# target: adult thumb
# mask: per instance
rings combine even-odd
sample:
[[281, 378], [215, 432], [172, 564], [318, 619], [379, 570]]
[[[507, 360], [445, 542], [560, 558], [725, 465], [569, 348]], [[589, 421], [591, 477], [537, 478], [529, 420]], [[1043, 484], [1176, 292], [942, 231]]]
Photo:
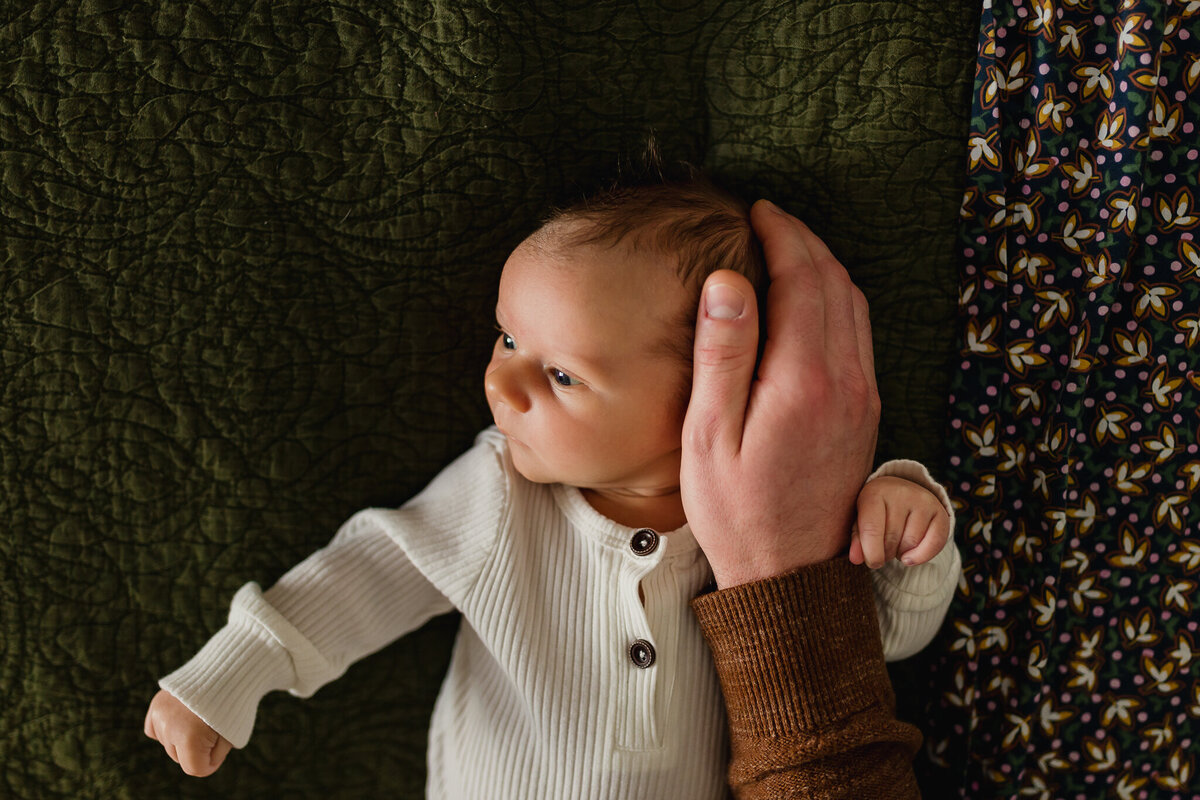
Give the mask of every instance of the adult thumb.
[[704, 286], [698, 311], [695, 338], [692, 394], [685, 424], [689, 441], [703, 452], [719, 446], [736, 451], [740, 446], [748, 399], [756, 358], [759, 326], [755, 293], [751, 284], [743, 275], [727, 270], [720, 270], [709, 276]]

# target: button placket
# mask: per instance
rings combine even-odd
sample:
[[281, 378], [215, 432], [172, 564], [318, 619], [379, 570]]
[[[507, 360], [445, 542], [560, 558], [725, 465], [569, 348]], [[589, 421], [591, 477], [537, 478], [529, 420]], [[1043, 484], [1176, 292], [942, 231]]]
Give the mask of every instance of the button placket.
[[620, 656], [625, 666], [623, 670], [628, 692], [623, 723], [618, 728], [618, 748], [643, 751], [661, 746], [660, 711], [658, 697], [662, 679], [661, 670], [657, 667], [658, 651], [655, 641], [657, 634], [641, 596], [643, 582], [663, 567], [667, 541], [656, 531], [649, 528], [638, 528], [628, 532], [623, 560], [621, 585], [622, 603], [628, 614], [625, 641]]

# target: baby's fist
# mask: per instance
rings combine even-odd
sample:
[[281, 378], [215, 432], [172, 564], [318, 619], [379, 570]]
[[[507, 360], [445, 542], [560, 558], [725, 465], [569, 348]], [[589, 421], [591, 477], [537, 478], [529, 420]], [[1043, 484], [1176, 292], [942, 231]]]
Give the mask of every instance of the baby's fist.
[[858, 519], [852, 533], [849, 557], [854, 564], [866, 563], [873, 570], [894, 558], [899, 558], [908, 566], [925, 563], [935, 557], [945, 546], [949, 537], [949, 515], [938, 498], [920, 484], [894, 476], [883, 476], [867, 482], [860, 492], [857, 502]]
[[145, 719], [144, 730], [147, 736], [160, 742], [171, 759], [180, 765], [184, 772], [195, 777], [205, 777], [212, 774], [219, 768], [230, 751], [231, 744], [203, 721], [175, 697], [164, 690], [160, 690], [152, 700]]

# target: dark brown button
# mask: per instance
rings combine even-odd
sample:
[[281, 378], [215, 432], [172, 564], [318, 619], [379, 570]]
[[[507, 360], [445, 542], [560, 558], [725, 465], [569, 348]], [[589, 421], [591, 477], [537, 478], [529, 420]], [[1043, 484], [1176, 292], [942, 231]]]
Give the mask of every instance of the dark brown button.
[[646, 669], [653, 665], [656, 657], [656, 653], [651, 643], [645, 640], [639, 639], [632, 644], [629, 649], [629, 656], [634, 665], [640, 669]]
[[657, 549], [659, 542], [659, 535], [652, 529], [644, 528], [636, 530], [631, 539], [630, 546], [633, 553], [639, 556], [644, 556], [649, 555]]

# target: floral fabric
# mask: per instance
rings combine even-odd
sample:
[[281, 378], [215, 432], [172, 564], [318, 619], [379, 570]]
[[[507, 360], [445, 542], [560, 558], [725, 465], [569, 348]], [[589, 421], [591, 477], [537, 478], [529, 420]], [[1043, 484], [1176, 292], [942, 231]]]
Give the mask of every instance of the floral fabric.
[[1200, 797], [1197, 756], [1200, 554], [1197, 343], [1200, 337], [1200, 191], [1197, 186], [1200, 113], [1200, 1], [999, 0], [983, 6], [963, 214], [960, 361], [952, 383], [949, 482], [958, 508], [965, 575], [935, 656], [926, 737], [925, 794], [930, 797], [1092, 798]]

